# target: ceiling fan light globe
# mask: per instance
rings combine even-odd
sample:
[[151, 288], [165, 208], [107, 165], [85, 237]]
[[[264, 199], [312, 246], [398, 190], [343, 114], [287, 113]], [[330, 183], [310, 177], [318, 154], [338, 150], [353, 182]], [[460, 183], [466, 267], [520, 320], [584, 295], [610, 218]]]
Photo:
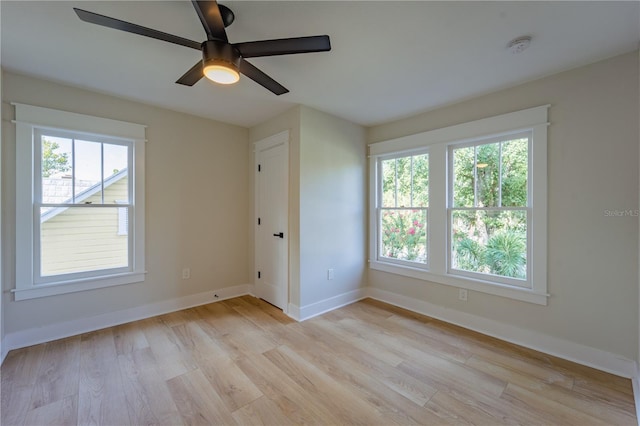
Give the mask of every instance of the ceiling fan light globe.
[[204, 75], [210, 80], [217, 83], [222, 84], [233, 84], [239, 81], [240, 76], [238, 72], [232, 68], [224, 65], [216, 64], [209, 64], [204, 67]]

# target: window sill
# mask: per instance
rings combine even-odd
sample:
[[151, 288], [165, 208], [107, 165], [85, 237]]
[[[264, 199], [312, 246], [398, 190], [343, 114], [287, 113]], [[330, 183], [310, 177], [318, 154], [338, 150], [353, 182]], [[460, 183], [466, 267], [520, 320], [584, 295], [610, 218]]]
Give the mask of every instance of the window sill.
[[535, 292], [534, 290], [485, 281], [459, 276], [437, 274], [420, 269], [403, 266], [377, 261], [370, 261], [368, 266], [372, 269], [394, 274], [456, 287], [480, 292], [531, 303], [542, 305], [547, 305], [548, 294]]
[[29, 288], [13, 289], [15, 301], [19, 301], [83, 291], [128, 284], [144, 281], [146, 272], [135, 272], [133, 273], [117, 274], [100, 277], [95, 277], [77, 280], [60, 282], [49, 284], [34, 285]]

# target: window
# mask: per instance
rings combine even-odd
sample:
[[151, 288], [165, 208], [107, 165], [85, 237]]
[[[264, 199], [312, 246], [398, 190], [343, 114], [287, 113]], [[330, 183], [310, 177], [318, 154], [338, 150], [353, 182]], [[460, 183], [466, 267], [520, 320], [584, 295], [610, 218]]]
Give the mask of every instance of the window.
[[547, 105], [370, 145], [371, 170], [370, 227], [370, 265], [373, 269], [540, 304], [547, 304], [546, 268], [546, 153]]
[[15, 298], [19, 300], [142, 281], [144, 277], [144, 126], [20, 104], [15, 104], [16, 112], [17, 173], [16, 212], [16, 281]]
[[428, 187], [428, 153], [410, 155], [396, 156], [380, 160], [379, 164], [381, 180], [378, 214], [380, 225], [379, 256], [391, 262], [407, 263], [416, 266], [426, 266], [428, 260], [427, 237]]
[[481, 277], [477, 274], [490, 274], [492, 280], [518, 286], [526, 286], [527, 270], [527, 255], [529, 248], [527, 231], [529, 220], [528, 208], [529, 156], [530, 132], [487, 141], [481, 141], [470, 144], [449, 146], [449, 170], [450, 174], [448, 192], [449, 200], [449, 264], [451, 273]]

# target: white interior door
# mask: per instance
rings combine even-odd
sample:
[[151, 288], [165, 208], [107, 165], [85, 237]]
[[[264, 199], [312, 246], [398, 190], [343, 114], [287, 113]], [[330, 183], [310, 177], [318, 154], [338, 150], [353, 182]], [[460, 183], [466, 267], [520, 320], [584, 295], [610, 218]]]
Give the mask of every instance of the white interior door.
[[288, 173], [288, 132], [284, 132], [258, 142], [255, 146], [255, 155], [256, 161], [255, 170], [256, 236], [256, 295], [270, 303], [286, 311], [288, 302]]

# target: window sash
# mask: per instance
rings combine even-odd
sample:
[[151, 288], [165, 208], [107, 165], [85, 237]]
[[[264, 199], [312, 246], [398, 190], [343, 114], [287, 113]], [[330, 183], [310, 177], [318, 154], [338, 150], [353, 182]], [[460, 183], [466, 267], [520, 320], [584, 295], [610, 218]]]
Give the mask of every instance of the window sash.
[[[495, 136], [469, 142], [456, 142], [448, 144], [448, 173], [447, 204], [449, 208], [474, 208], [478, 207], [478, 192], [477, 165], [477, 148], [486, 145], [498, 143], [499, 145], [498, 197], [498, 208], [505, 208], [502, 206], [503, 176], [503, 151], [502, 147], [503, 143], [514, 141], [514, 140], [527, 139], [527, 198], [526, 205], [517, 207], [524, 207], [531, 206], [532, 198], [532, 131], [525, 131], [499, 136]], [[455, 206], [454, 197], [454, 190], [453, 186], [455, 181], [454, 160], [454, 150], [474, 147], [474, 207]]]
[[[34, 195], [34, 203], [42, 207], [55, 207], [74, 206], [85, 205], [76, 203], [76, 195], [75, 190], [76, 182], [75, 171], [76, 173], [74, 149], [75, 140], [82, 140], [101, 144], [100, 167], [100, 183], [101, 203], [92, 203], [91, 206], [103, 205], [104, 206], [112, 206], [115, 204], [105, 203], [104, 196], [105, 184], [104, 169], [104, 144], [111, 145], [122, 146], [127, 148], [127, 168], [128, 186], [127, 191], [128, 199], [124, 200], [128, 206], [133, 207], [134, 170], [133, 145], [134, 141], [128, 140], [122, 140], [100, 135], [87, 135], [82, 133], [70, 131], [45, 129], [45, 128], [34, 127], [33, 132], [34, 138], [33, 149]], [[70, 202], [64, 203], [46, 203], [42, 202], [43, 198], [42, 175], [42, 141], [44, 136], [68, 139], [72, 141], [71, 192]]]
[[[482, 207], [478, 208], [451, 208], [447, 209], [447, 228], [448, 232], [447, 247], [447, 274], [455, 275], [487, 281], [494, 281], [498, 283], [519, 287], [527, 288], [531, 288], [531, 282], [532, 264], [531, 260], [532, 238], [531, 232], [532, 208], [524, 207], [508, 207], [504, 208], [490, 207]], [[457, 211], [484, 211], [491, 212], [520, 211], [525, 212], [526, 218], [526, 277], [523, 279], [504, 276], [495, 274], [478, 272], [455, 268], [453, 266], [453, 214]]]
[[[409, 267], [418, 268], [428, 270], [430, 257], [429, 254], [429, 207], [379, 207], [377, 214], [377, 230], [378, 228], [377, 237], [377, 259], [386, 262], [395, 263], [401, 265], [405, 265]], [[415, 210], [424, 212], [426, 219], [425, 223], [423, 224], [426, 230], [425, 247], [425, 261], [423, 262], [409, 260], [390, 257], [383, 255], [383, 232], [382, 227], [383, 213], [386, 211], [405, 211], [407, 210]]]
[[[375, 202], [376, 208], [414, 208], [413, 203], [413, 185], [414, 183], [413, 160], [412, 158], [411, 171], [411, 205], [407, 206], [398, 206], [397, 176], [395, 182], [396, 187], [395, 192], [395, 202], [393, 207], [389, 206], [383, 206], [383, 162], [390, 160], [396, 160], [411, 157], [427, 155], [428, 165], [430, 161], [429, 150], [424, 148], [422, 149], [381, 156], [377, 156], [375, 161], [376, 167], [375, 188], [376, 186], [376, 197]], [[414, 207], [417, 208], [429, 207], [429, 200], [427, 200], [427, 206]]]

